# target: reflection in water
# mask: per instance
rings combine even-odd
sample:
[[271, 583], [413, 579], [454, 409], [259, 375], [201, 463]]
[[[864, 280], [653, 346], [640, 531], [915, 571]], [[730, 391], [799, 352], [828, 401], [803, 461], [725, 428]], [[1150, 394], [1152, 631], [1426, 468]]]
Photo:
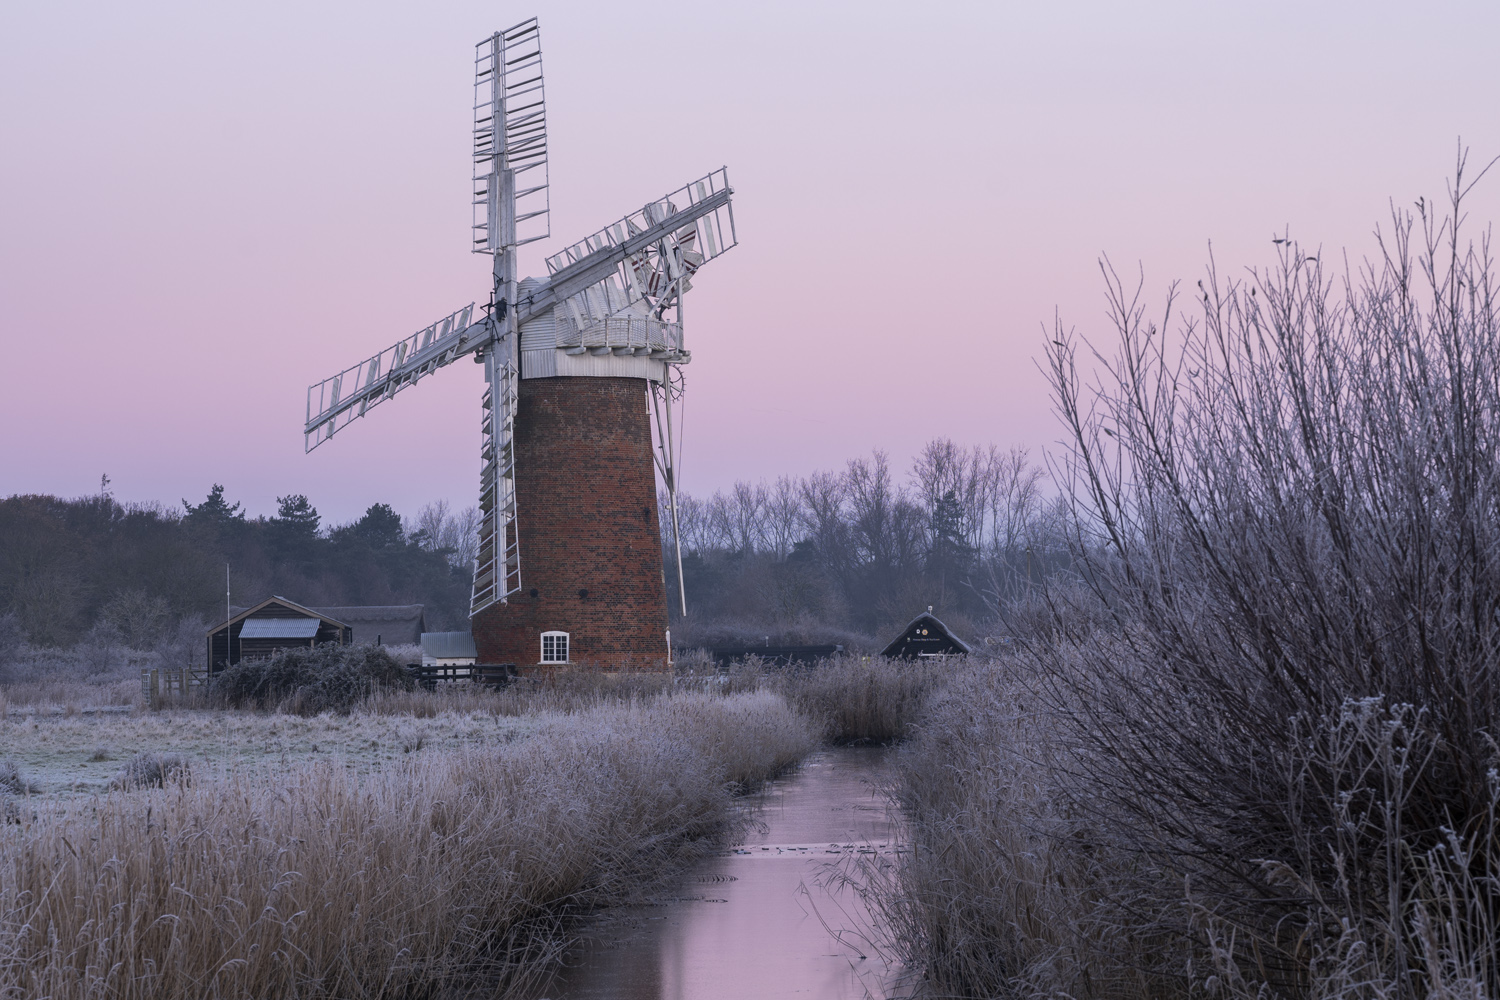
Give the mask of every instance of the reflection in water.
[[756, 825], [742, 843], [696, 867], [671, 899], [606, 914], [590, 927], [588, 943], [546, 995], [557, 1000], [683, 1000], [794, 997], [816, 1000], [883, 997], [892, 972], [867, 942], [868, 914], [855, 894], [829, 881], [830, 865], [857, 853], [894, 853], [897, 825], [874, 783], [883, 778], [885, 753], [879, 749], [848, 748], [826, 751], [809, 760], [797, 773], [751, 798]]

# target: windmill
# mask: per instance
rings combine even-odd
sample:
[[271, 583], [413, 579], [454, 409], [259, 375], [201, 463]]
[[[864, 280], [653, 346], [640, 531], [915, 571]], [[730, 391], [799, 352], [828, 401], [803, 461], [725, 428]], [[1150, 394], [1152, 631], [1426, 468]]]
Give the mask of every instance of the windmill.
[[[692, 359], [683, 339], [683, 298], [700, 267], [737, 244], [726, 169], [720, 167], [546, 258], [546, 277], [517, 279], [517, 249], [550, 236], [546, 118], [538, 24], [533, 17], [476, 45], [473, 141], [473, 251], [493, 256], [489, 301], [464, 307], [369, 358], [309, 387], [304, 446], [310, 452], [375, 406], [465, 355], [484, 365], [479, 536], [470, 613], [480, 662], [547, 663], [590, 662], [606, 665], [660, 662], [669, 657], [665, 590], [653, 464], [666, 488], [675, 540], [680, 437], [673, 426], [684, 386], [680, 368]], [[675, 566], [682, 591], [680, 542]]]

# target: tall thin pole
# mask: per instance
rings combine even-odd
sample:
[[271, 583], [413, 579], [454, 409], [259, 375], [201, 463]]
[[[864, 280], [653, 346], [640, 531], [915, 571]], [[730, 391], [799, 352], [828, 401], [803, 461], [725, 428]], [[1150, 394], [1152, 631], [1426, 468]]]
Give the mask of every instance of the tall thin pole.
[[230, 621], [232, 617], [231, 610], [230, 571], [230, 563], [226, 560], [226, 657], [225, 664], [227, 669], [231, 660], [231, 630]]
[[677, 464], [674, 454], [673, 433], [671, 415], [671, 365], [665, 365], [666, 373], [666, 384], [664, 388], [667, 440], [667, 471], [668, 487], [679, 592], [681, 616], [686, 619], [688, 613], [685, 598], [685, 588], [680, 537], [677, 497]]

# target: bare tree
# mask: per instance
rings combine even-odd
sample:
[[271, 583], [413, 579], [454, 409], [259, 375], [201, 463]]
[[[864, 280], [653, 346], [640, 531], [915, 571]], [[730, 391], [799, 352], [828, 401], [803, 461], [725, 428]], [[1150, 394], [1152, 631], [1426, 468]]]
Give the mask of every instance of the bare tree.
[[[1379, 236], [1383, 257], [1336, 279], [1318, 253], [1279, 239], [1279, 266], [1241, 281], [1223, 281], [1212, 267], [1194, 295], [1193, 317], [1177, 322], [1175, 293], [1157, 323], [1106, 261], [1103, 265], [1118, 343], [1110, 353], [1058, 326], [1048, 349], [1049, 373], [1072, 446], [1063, 467], [1078, 569], [1110, 626], [1083, 633], [1069, 626], [1057, 593], [1055, 627], [1028, 644], [1027, 653], [1048, 678], [1059, 727], [1057, 779], [1082, 815], [1094, 816], [1097, 852], [1131, 859], [1100, 875], [1099, 891], [1141, 941], [1189, 941], [1173, 974], [1206, 969], [1243, 995], [1390, 995], [1493, 995], [1500, 984], [1495, 915], [1500, 913], [1500, 758], [1494, 739], [1500, 720], [1500, 321], [1487, 239], [1477, 247], [1460, 239], [1466, 171], [1461, 157], [1446, 218], [1423, 200]], [[1092, 360], [1100, 382], [1087, 380], [1079, 356]]]
[[787, 559], [797, 541], [801, 540], [804, 518], [801, 484], [798, 480], [782, 475], [767, 492], [764, 510], [764, 526], [763, 537], [772, 554], [779, 560]]
[[407, 526], [407, 533], [419, 546], [430, 551], [447, 553], [450, 564], [457, 568], [471, 568], [477, 551], [480, 518], [478, 509], [475, 505], [454, 513], [447, 500], [438, 500], [424, 506], [419, 512], [414, 524]]

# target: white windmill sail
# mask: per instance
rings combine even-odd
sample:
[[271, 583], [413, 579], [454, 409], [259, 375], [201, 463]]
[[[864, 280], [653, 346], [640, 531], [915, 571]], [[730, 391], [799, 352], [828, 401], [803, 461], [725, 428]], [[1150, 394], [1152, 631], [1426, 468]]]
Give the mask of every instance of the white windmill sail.
[[471, 322], [474, 307], [472, 303], [380, 352], [373, 357], [309, 387], [305, 426], [305, 451], [309, 452], [332, 437], [335, 432], [428, 374], [468, 353], [489, 336], [488, 330]]
[[[670, 193], [546, 259], [558, 296], [564, 300], [558, 327], [559, 346], [587, 349], [631, 349], [638, 353], [682, 351], [681, 326], [665, 320], [667, 311], [680, 304], [682, 294], [691, 287], [690, 279], [700, 266], [737, 244], [727, 168], [721, 168]], [[566, 278], [575, 270], [607, 261], [614, 265], [612, 274], [583, 288], [567, 288]]]
[[[474, 252], [498, 253], [507, 249], [507, 228], [515, 226], [511, 246], [521, 246], [550, 236], [550, 199], [548, 177], [546, 119], [539, 28], [534, 17], [481, 41], [476, 47], [476, 66], [473, 137], [473, 210]], [[504, 191], [504, 169], [511, 171], [514, 187]]]
[[516, 313], [516, 251], [521, 245], [550, 236], [545, 103], [539, 28], [533, 17], [476, 45], [474, 121], [474, 251], [494, 255], [492, 305], [496, 325], [494, 346], [485, 353], [487, 388], [484, 398], [480, 522], [470, 615], [507, 598], [521, 588], [516, 510], [513, 437], [519, 374], [517, 367], [519, 325]]

